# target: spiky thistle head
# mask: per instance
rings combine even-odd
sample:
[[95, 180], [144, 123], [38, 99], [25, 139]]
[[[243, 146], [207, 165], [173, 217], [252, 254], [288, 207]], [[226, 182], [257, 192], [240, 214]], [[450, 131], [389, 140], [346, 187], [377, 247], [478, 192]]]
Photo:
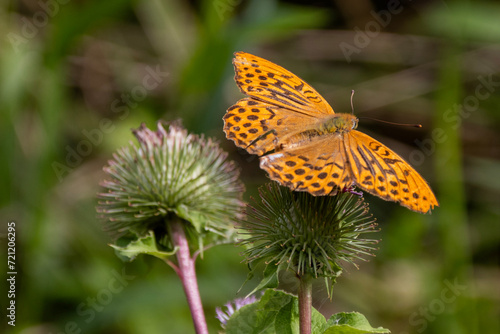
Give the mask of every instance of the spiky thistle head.
[[212, 139], [190, 134], [178, 122], [166, 123], [158, 122], [157, 131], [150, 130], [144, 124], [133, 132], [139, 143], [138, 147], [132, 144], [117, 151], [104, 169], [108, 178], [100, 183], [106, 191], [97, 195], [100, 200], [97, 210], [106, 221], [106, 229], [118, 237], [132, 233], [140, 236], [154, 230], [157, 239], [161, 239], [168, 230], [165, 226], [170, 218], [174, 217], [187, 221], [198, 236], [211, 231], [223, 236], [228, 234], [228, 230], [232, 230], [235, 217], [239, 217], [242, 205], [241, 199], [244, 188], [239, 179], [239, 170], [233, 162], [227, 160], [227, 155]]
[[371, 255], [377, 240], [361, 238], [366, 234], [376, 231], [374, 219], [368, 213], [368, 207], [361, 197], [349, 192], [340, 192], [333, 196], [313, 196], [304, 192], [294, 192], [273, 182], [260, 189], [260, 200], [256, 200], [246, 208], [247, 218], [243, 226], [243, 233], [248, 237], [240, 242], [249, 247], [244, 253], [247, 262], [265, 261], [266, 264], [275, 264], [277, 268], [293, 270], [299, 276], [308, 274], [316, 277], [320, 276], [335, 279], [341, 272], [342, 262], [347, 262], [356, 265], [353, 261]]

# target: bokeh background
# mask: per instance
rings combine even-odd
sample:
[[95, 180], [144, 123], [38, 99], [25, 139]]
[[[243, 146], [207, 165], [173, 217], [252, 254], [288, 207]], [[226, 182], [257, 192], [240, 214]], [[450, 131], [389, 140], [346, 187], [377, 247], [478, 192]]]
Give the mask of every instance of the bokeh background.
[[[360, 264], [360, 270], [350, 266], [334, 287], [332, 302], [319, 283], [314, 305], [328, 317], [335, 312], [358, 311], [366, 315], [372, 325], [389, 328], [395, 333], [500, 333], [500, 93], [500, 4], [495, 1], [378, 1], [176, 0], [25, 0], [0, 2], [0, 232], [0, 302], [0, 332], [23, 333], [193, 333], [192, 324], [179, 281], [172, 270], [157, 259], [142, 256], [132, 263], [123, 263], [115, 255], [94, 210], [103, 168], [113, 151], [134, 139], [129, 131], [144, 122], [154, 128], [158, 119], [171, 120], [181, 118], [189, 131], [215, 137], [241, 166], [247, 201], [267, 179], [256, 158], [242, 153], [224, 137], [222, 117], [227, 108], [242, 97], [233, 80], [232, 53], [241, 50], [269, 59], [299, 75], [319, 91], [338, 112], [350, 112], [350, 92], [354, 89], [355, 114], [394, 122], [423, 124], [423, 128], [398, 127], [362, 119], [358, 128], [383, 142], [403, 156], [429, 181], [441, 204], [431, 215], [421, 215], [366, 194], [366, 198], [381, 228], [379, 249], [374, 258]], [[214, 309], [235, 298], [248, 273], [235, 246], [220, 246], [209, 250], [197, 267], [202, 298], [211, 333], [219, 331]], [[16, 222], [16, 327], [7, 326], [7, 251], [6, 234], [9, 221]]]

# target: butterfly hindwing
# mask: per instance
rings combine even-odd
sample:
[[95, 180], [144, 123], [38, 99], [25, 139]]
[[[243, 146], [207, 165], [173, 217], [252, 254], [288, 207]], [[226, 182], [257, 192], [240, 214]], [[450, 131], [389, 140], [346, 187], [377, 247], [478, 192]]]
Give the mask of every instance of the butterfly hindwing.
[[387, 200], [395, 201], [408, 208], [415, 211], [426, 213], [435, 206], [439, 205], [432, 191], [424, 179], [401, 157], [384, 145], [364, 133], [353, 130], [344, 135], [344, 143], [347, 156], [350, 161], [351, 170], [357, 186], [366, 191]]
[[251, 98], [246, 98], [239, 101], [228, 109], [224, 117], [224, 131], [228, 139], [233, 140], [237, 146], [246, 149], [249, 153], [254, 154], [261, 155], [276, 148], [280, 144], [280, 140], [293, 135], [302, 131], [303, 125], [315, 120], [310, 116], [297, 113], [292, 113], [285, 109]]
[[297, 191], [306, 191], [314, 195], [326, 195], [349, 186], [354, 182], [349, 164], [349, 161], [344, 149], [341, 136], [333, 133], [328, 136], [319, 138], [312, 140], [306, 144], [289, 148], [285, 147], [283, 150], [261, 157], [260, 162], [260, 167], [268, 172], [272, 179]]

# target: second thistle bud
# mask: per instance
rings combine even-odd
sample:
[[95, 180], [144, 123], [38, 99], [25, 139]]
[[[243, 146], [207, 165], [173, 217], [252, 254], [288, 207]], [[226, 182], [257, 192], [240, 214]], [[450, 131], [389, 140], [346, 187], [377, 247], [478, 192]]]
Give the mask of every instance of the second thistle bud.
[[300, 276], [309, 274], [315, 277], [326, 277], [334, 280], [341, 272], [342, 262], [353, 263], [357, 259], [372, 255], [377, 240], [363, 238], [366, 234], [376, 231], [375, 220], [368, 213], [368, 206], [364, 203], [362, 198], [351, 193], [339, 193], [334, 196], [313, 196], [307, 193], [293, 191], [272, 183], [260, 189], [260, 200], [254, 200], [253, 204], [247, 207], [246, 212], [248, 217], [243, 227], [244, 233], [248, 237], [241, 242], [249, 247], [244, 253], [248, 263], [263, 261], [267, 264], [275, 264], [278, 268], [291, 270]]

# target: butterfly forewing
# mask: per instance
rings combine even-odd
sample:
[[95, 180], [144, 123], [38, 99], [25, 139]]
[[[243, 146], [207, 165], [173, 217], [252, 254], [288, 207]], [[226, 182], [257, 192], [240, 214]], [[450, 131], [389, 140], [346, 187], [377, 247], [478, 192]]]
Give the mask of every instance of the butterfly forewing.
[[235, 70], [235, 81], [242, 92], [247, 95], [264, 102], [300, 113], [311, 114], [333, 114], [334, 112], [330, 105], [326, 102], [322, 96], [296, 75], [273, 63], [262, 58], [243, 52], [236, 52], [233, 62]]

